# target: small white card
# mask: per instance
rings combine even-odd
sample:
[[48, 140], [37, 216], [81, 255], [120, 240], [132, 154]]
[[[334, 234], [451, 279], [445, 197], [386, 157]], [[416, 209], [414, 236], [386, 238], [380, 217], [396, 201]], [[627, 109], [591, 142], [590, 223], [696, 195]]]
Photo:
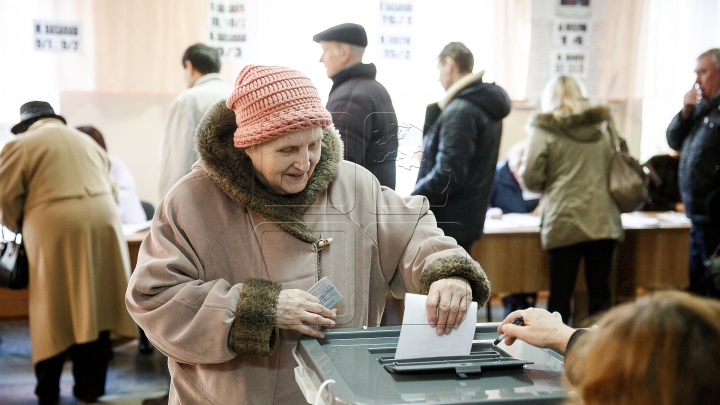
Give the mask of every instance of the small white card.
[[330, 280], [327, 276], [323, 277], [314, 285], [308, 290], [309, 293], [319, 298], [322, 305], [329, 309], [330, 309], [343, 297], [339, 291]]
[[436, 328], [429, 325], [427, 315], [426, 305], [427, 296], [407, 293], [405, 297], [405, 309], [403, 321], [396, 352], [395, 359], [404, 359], [430, 357], [441, 357], [469, 355], [471, 350], [477, 322], [477, 302], [471, 302], [465, 318], [461, 323], [458, 329], [454, 329], [447, 335], [437, 336]]

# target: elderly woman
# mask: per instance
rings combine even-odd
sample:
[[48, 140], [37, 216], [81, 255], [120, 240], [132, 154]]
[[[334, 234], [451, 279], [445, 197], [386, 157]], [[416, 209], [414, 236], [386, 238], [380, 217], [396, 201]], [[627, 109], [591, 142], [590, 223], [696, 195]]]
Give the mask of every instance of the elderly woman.
[[[472, 298], [483, 305], [489, 297], [489, 285], [482, 270], [453, 239], [442, 235], [424, 197], [403, 198], [387, 187], [381, 187], [376, 178], [362, 167], [342, 160], [342, 144], [312, 82], [299, 72], [284, 67], [247, 65], [240, 73], [234, 91], [226, 103], [217, 103], [206, 115], [197, 132], [197, 147], [200, 158], [191, 172], [174, 185], [161, 204], [143, 246], [126, 297], [129, 311], [157, 348], [168, 356], [172, 379], [169, 403], [300, 404], [304, 399], [294, 380], [292, 349], [301, 334], [323, 338], [322, 327], [356, 327], [378, 325], [389, 288], [399, 297], [407, 291], [427, 294], [428, 320], [440, 335], [459, 325]], [[343, 296], [336, 306], [336, 315], [306, 291], [322, 277], [327, 275]]]

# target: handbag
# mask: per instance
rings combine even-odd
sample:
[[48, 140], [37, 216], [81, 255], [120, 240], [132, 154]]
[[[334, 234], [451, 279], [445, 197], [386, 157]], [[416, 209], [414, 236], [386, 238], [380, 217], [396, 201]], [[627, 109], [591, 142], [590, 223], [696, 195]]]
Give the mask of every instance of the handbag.
[[17, 232], [12, 240], [5, 239], [5, 227], [2, 228], [2, 241], [0, 241], [0, 287], [11, 289], [22, 289], [26, 288], [28, 284], [29, 270], [27, 256], [22, 241], [22, 237], [19, 225]]
[[720, 290], [720, 245], [715, 250], [713, 254], [704, 262], [710, 280], [714, 285], [717, 290]]
[[608, 129], [610, 133], [614, 151], [614, 155], [609, 174], [609, 191], [622, 213], [632, 212], [636, 210], [648, 200], [648, 193], [643, 166], [622, 147], [621, 139], [614, 126], [614, 124], [611, 119], [608, 123]]

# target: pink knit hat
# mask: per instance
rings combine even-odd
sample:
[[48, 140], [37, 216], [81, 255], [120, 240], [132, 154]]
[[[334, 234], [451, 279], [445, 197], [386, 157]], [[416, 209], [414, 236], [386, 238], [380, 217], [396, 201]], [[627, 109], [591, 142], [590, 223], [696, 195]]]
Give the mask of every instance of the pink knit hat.
[[332, 116], [321, 104], [317, 90], [308, 77], [298, 71], [279, 66], [246, 65], [239, 74], [233, 91], [226, 103], [228, 108], [234, 110], [238, 127], [234, 135], [234, 147], [243, 148], [269, 141], [287, 133], [317, 126], [324, 128], [332, 124]]

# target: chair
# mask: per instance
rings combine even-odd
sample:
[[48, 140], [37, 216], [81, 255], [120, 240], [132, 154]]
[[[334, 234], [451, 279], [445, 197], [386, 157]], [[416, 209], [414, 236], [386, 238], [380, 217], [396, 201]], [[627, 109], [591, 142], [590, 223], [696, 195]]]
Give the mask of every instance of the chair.
[[141, 201], [141, 203], [142, 207], [145, 212], [147, 220], [151, 220], [153, 218], [155, 210], [154, 206], [150, 203], [145, 201]]

